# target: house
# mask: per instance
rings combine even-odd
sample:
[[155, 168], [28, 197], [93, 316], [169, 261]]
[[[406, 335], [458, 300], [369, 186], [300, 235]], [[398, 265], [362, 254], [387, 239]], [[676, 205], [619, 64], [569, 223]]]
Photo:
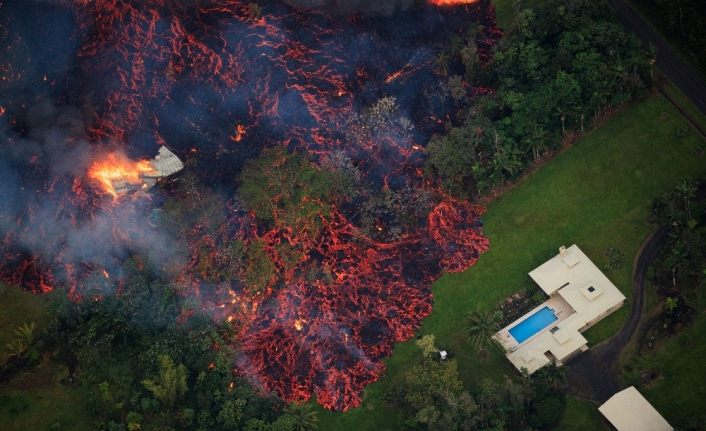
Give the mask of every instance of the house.
[[635, 387], [632, 386], [624, 390], [615, 394], [598, 409], [611, 423], [618, 431], [673, 431], [673, 429], [669, 424], [645, 398], [640, 393]]
[[550, 298], [545, 302], [493, 336], [506, 349], [508, 358], [518, 370], [525, 368], [532, 373], [552, 361], [559, 365], [574, 356], [588, 349], [586, 340], [581, 333], [619, 308], [624, 304], [625, 297], [582, 251], [575, 244], [568, 248], [561, 247], [558, 254], [528, 274]]

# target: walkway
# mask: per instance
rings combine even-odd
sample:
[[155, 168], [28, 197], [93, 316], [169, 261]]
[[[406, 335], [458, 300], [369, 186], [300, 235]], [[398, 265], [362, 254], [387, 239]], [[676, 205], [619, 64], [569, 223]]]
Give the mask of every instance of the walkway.
[[579, 355], [566, 363], [568, 367], [566, 375], [573, 392], [590, 394], [591, 398], [602, 403], [620, 390], [620, 386], [615, 370], [619, 356], [623, 349], [630, 341], [637, 330], [642, 316], [645, 300], [644, 285], [648, 268], [667, 239], [667, 227], [663, 226], [647, 239], [642, 248], [633, 272], [633, 296], [630, 314], [625, 324], [618, 333], [606, 341]]
[[657, 56], [656, 65], [663, 74], [680, 89], [683, 94], [706, 116], [706, 83], [684, 63], [681, 59], [657, 33], [635, 12], [622, 0], [607, 0], [616, 10], [618, 19], [643, 42], [646, 47], [651, 42], [657, 49]]

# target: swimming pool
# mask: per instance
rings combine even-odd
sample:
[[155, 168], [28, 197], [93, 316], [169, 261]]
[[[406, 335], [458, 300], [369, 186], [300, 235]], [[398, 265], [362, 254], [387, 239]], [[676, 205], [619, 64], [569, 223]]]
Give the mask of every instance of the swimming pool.
[[509, 332], [520, 344], [540, 331], [558, 319], [552, 310], [545, 306], [509, 330]]

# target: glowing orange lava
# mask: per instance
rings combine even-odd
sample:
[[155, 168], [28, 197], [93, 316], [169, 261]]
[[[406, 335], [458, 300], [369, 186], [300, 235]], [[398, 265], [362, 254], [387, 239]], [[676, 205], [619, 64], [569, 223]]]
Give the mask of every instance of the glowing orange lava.
[[429, 0], [431, 4], [433, 4], [437, 6], [450, 6], [475, 3], [479, 0]]
[[112, 153], [102, 160], [94, 162], [88, 170], [88, 177], [100, 182], [105, 192], [117, 197], [118, 194], [115, 189], [116, 182], [123, 181], [133, 184], [142, 184], [142, 175], [154, 171], [149, 161], [132, 161], [125, 156], [120, 154]]

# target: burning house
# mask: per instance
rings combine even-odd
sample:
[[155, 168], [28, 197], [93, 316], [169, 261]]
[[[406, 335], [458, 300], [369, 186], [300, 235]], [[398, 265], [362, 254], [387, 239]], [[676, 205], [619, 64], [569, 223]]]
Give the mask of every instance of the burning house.
[[149, 161], [134, 162], [121, 155], [111, 154], [103, 161], [95, 162], [89, 170], [89, 177], [97, 180], [103, 184], [106, 191], [116, 197], [131, 191], [150, 188], [156, 184], [158, 180], [182, 170], [184, 166], [181, 160], [172, 152], [164, 146], [161, 146], [155, 158]]

